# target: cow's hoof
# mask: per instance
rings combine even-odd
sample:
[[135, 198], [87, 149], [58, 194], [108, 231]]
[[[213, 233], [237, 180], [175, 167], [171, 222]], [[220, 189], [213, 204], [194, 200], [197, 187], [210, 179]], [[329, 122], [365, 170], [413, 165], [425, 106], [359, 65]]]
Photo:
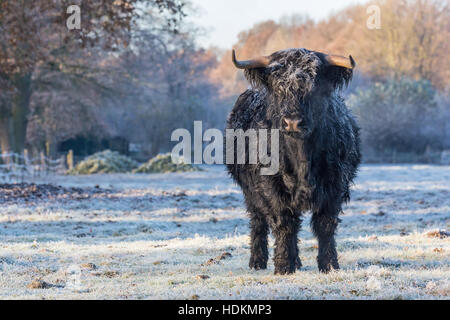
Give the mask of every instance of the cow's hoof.
[[296, 270], [296, 266], [294, 265], [285, 265], [281, 266], [275, 266], [275, 275], [285, 275], [294, 274]]
[[259, 270], [263, 270], [267, 269], [267, 261], [265, 261], [262, 259], [255, 259], [251, 258], [250, 261], [249, 265], [250, 269]]
[[298, 257], [297, 257], [295, 266], [297, 270], [300, 270], [302, 266], [302, 263], [300, 258]]
[[329, 261], [325, 262], [319, 261], [318, 266], [320, 272], [323, 273], [327, 274], [333, 270], [339, 270], [340, 268], [339, 264], [337, 260], [331, 260], [333, 261]]

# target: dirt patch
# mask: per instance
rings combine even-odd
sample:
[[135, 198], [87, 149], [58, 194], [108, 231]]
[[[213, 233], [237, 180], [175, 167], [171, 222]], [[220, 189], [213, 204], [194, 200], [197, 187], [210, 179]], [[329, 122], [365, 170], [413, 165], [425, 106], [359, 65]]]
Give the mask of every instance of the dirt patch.
[[82, 269], [89, 270], [96, 270], [97, 268], [97, 266], [95, 264], [91, 263], [87, 263], [83, 264], [80, 266]]
[[39, 279], [35, 279], [26, 287], [29, 289], [48, 289], [53, 287], [55, 286]]
[[444, 239], [450, 236], [450, 232], [449, 232], [446, 230], [435, 230], [427, 233], [427, 236], [430, 238], [437, 238]]
[[202, 266], [207, 266], [217, 264], [221, 263], [220, 262], [220, 261], [228, 259], [232, 257], [232, 254], [228, 252], [225, 252], [219, 256], [216, 257], [208, 260], [206, 263], [202, 264]]
[[107, 271], [105, 272], [98, 272], [94, 274], [94, 276], [110, 278], [114, 278], [119, 276], [119, 273], [115, 271]]
[[16, 204], [19, 202], [25, 203], [55, 200], [62, 200], [66, 199], [71, 200], [78, 200], [89, 199], [97, 195], [110, 193], [110, 191], [99, 188], [65, 188], [61, 186], [57, 186], [48, 184], [38, 184], [19, 183], [17, 184], [0, 184], [0, 204]]

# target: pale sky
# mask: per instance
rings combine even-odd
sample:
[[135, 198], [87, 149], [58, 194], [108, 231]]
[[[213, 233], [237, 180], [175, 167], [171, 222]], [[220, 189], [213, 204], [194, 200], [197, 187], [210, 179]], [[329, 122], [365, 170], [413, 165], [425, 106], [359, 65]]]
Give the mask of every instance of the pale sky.
[[233, 44], [237, 42], [237, 35], [242, 31], [250, 28], [255, 24], [259, 22], [271, 19], [277, 21], [283, 16], [295, 14], [305, 14], [316, 21], [326, 17], [330, 14], [348, 6], [352, 4], [361, 3], [366, 3], [368, 0], [191, 0], [192, 4], [199, 9], [194, 16], [191, 15], [188, 20], [207, 30], [207, 36], [200, 39], [199, 44], [206, 46], [212, 45], [227, 49], [231, 48]]

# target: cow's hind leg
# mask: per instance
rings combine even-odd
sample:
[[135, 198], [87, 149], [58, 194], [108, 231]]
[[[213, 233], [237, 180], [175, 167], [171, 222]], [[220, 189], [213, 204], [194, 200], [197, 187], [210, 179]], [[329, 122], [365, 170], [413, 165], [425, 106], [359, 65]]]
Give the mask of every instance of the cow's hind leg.
[[275, 239], [275, 252], [274, 256], [275, 274], [279, 274], [281, 275], [294, 273], [296, 269], [301, 267], [301, 263], [299, 258], [298, 245], [298, 240], [297, 236], [300, 225], [300, 218], [290, 210], [287, 209], [282, 212], [280, 216], [274, 216], [272, 228]]
[[267, 268], [268, 254], [268, 224], [265, 217], [258, 212], [250, 212], [251, 218], [251, 256], [249, 266], [252, 269], [259, 270]]
[[[296, 258], [295, 266], [297, 270], [300, 270], [302, 266], [302, 263], [299, 254], [298, 242], [298, 238], [296, 234], [295, 238], [295, 242]], [[299, 219], [299, 225], [297, 231], [297, 235], [300, 230], [301, 222], [302, 222], [300, 218]], [[301, 212], [297, 212], [298, 216], [301, 217]]]
[[319, 252], [317, 259], [319, 271], [326, 273], [330, 272], [332, 268], [336, 270], [339, 269], [339, 266], [336, 248], [335, 238], [335, 234], [339, 221], [337, 213], [331, 215], [327, 212], [321, 211], [313, 212], [311, 223], [313, 231], [318, 240]]

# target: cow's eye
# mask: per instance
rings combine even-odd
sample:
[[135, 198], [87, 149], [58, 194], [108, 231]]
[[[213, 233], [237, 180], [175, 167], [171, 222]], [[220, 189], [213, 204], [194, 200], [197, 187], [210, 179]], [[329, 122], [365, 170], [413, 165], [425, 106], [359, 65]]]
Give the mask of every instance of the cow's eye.
[[270, 66], [270, 71], [273, 72], [274, 72], [282, 68], [283, 66], [282, 64], [278, 63], [272, 63]]

